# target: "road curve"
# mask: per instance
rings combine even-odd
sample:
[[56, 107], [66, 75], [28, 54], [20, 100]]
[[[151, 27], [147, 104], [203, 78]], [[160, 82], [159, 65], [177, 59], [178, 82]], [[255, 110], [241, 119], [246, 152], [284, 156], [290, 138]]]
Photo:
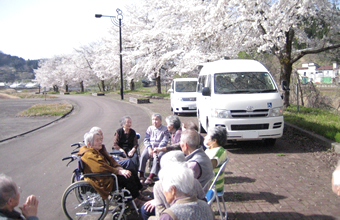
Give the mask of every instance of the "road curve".
[[0, 172], [12, 177], [17, 184], [22, 190], [20, 205], [24, 203], [26, 197], [33, 193], [39, 198], [39, 206], [38, 215], [40, 219], [66, 219], [61, 209], [61, 198], [64, 191], [70, 184], [70, 180], [71, 174], [76, 165], [75, 163], [70, 165], [70, 167], [66, 167], [66, 162], [61, 161], [62, 158], [69, 155], [72, 149], [69, 145], [82, 140], [84, 133], [94, 126], [98, 126], [102, 128], [104, 133], [104, 144], [106, 144], [107, 149], [111, 149], [115, 130], [119, 128], [119, 120], [122, 116], [127, 115], [131, 116], [133, 121], [133, 128], [144, 137], [145, 130], [150, 124], [150, 116], [147, 111], [141, 108], [136, 105], [103, 97], [72, 95], [62, 97], [75, 104], [75, 108], [73, 112], [65, 118], [54, 123], [46, 127], [23, 136], [1, 143], [0, 144], [0, 160], [1, 168]]

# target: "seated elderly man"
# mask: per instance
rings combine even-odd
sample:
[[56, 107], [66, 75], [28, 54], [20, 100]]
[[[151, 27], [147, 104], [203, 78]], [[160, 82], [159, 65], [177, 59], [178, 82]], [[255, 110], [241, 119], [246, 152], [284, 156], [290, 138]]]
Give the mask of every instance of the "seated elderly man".
[[18, 206], [20, 198], [20, 191], [14, 181], [9, 177], [3, 174], [0, 174], [0, 219], [8, 219], [6, 220], [15, 219], [38, 220], [37, 213], [38, 206], [38, 202], [37, 198], [33, 195], [27, 197], [26, 201], [22, 207], [18, 207], [22, 210], [22, 215], [18, 212], [13, 209]]
[[209, 187], [206, 187], [210, 182], [214, 176], [212, 163], [210, 159], [207, 155], [203, 150], [203, 149], [200, 145], [200, 138], [198, 133], [194, 130], [186, 130], [182, 132], [181, 137], [180, 145], [183, 152], [186, 156], [186, 160], [189, 168], [194, 171], [194, 176], [201, 184], [206, 193]]
[[[162, 124], [162, 116], [155, 112], [152, 116], [152, 126], [148, 126], [144, 140], [144, 149], [141, 156], [140, 162], [139, 171], [141, 182], [147, 185], [153, 183], [153, 177], [158, 174], [159, 170], [159, 161], [162, 156], [165, 152], [162, 151], [160, 152], [155, 151], [156, 148], [161, 148], [167, 145], [169, 137], [169, 133], [167, 127]], [[152, 166], [149, 177], [145, 180], [144, 176], [147, 160], [151, 158], [154, 158]]]
[[205, 201], [197, 199], [197, 196], [190, 196], [192, 190], [194, 186], [194, 182], [195, 180], [193, 171], [186, 166], [182, 164], [173, 164], [172, 166], [168, 166], [162, 169], [159, 173], [159, 177], [163, 187], [163, 192], [165, 196], [167, 201], [170, 205], [170, 208], [168, 208], [160, 215], [160, 220], [172, 220], [176, 219], [195, 220], [199, 219], [210, 220], [214, 220], [214, 215], [209, 205]]

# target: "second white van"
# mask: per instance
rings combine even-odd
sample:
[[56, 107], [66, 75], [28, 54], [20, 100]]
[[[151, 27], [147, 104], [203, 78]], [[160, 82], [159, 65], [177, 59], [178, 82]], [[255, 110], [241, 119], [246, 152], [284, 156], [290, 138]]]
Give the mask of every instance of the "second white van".
[[177, 78], [172, 81], [171, 85], [171, 89], [169, 89], [171, 102], [171, 110], [174, 114], [187, 113], [196, 113], [196, 96], [197, 78]]
[[254, 60], [239, 59], [223, 60], [201, 64], [197, 88], [197, 114], [199, 125], [199, 130], [202, 132], [208, 131], [208, 127], [221, 126], [226, 127], [227, 133], [227, 137], [229, 141], [264, 140], [267, 145], [274, 145], [277, 138], [280, 138], [283, 134], [284, 123], [283, 114], [283, 102], [278, 88], [272, 76], [266, 68], [259, 62]]

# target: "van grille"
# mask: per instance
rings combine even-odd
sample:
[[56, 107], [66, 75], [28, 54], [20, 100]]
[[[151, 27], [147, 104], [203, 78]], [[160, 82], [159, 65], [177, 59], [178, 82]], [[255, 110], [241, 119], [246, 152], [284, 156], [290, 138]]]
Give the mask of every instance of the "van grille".
[[196, 101], [196, 97], [191, 97], [189, 98], [182, 98], [182, 101]]
[[231, 125], [231, 130], [235, 131], [246, 130], [265, 130], [269, 128], [269, 124], [244, 124], [240, 125]]
[[231, 110], [231, 116], [234, 118], [243, 118], [260, 117], [267, 117], [268, 115], [268, 109], [258, 109], [253, 111], [239, 110]]

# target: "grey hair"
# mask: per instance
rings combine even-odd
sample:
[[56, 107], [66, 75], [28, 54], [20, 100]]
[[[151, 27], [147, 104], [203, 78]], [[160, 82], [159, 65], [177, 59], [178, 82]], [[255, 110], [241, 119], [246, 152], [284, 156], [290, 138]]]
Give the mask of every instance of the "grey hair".
[[181, 122], [179, 117], [174, 115], [170, 115], [168, 116], [167, 116], [165, 120], [166, 120], [166, 121], [169, 125], [173, 125], [173, 126], [177, 131], [181, 126]]
[[85, 133], [84, 136], [84, 141], [86, 146], [88, 146], [89, 142], [90, 143], [92, 147], [94, 144], [94, 137], [95, 135], [99, 135], [99, 136], [101, 135], [97, 132], [87, 132], [89, 133]]
[[11, 179], [13, 178], [9, 177], [2, 173], [1, 175], [0, 173], [0, 208], [3, 208], [6, 204], [10, 198], [15, 198], [17, 194], [17, 188], [15, 182]]
[[157, 117], [162, 121], [162, 117], [161, 114], [157, 113], [152, 114], [152, 117], [150, 118]]
[[183, 142], [187, 144], [192, 149], [198, 149], [196, 148], [200, 147], [200, 137], [196, 130], [186, 130], [181, 132], [181, 142]]
[[198, 131], [198, 128], [196, 124], [195, 123], [191, 121], [188, 121], [183, 123], [183, 128], [188, 129], [192, 129]]
[[132, 121], [131, 117], [129, 116], [125, 116], [121, 118], [119, 122], [121, 126], [125, 125], [126, 121], [126, 119], [130, 119]]
[[159, 173], [159, 177], [162, 182], [162, 186], [164, 191], [169, 192], [171, 188], [171, 187], [175, 187], [177, 191], [177, 192], [186, 194], [187, 195], [191, 194], [191, 192], [194, 186], [194, 177], [193, 170], [187, 167], [186, 164], [180, 163], [172, 163], [171, 166], [165, 166], [167, 167], [161, 169]]
[[224, 146], [226, 144], [227, 138], [227, 133], [226, 128], [225, 128], [221, 126], [215, 126], [217, 127], [209, 128], [208, 133], [209, 137], [210, 135], [211, 140], [214, 140], [214, 138], [219, 146]]
[[93, 127], [92, 127], [89, 132], [93, 132], [92, 133], [94, 132], [98, 132], [103, 130], [99, 127], [95, 127], [97, 126]]
[[163, 168], [170, 164], [175, 163], [173, 162], [181, 163], [185, 163], [186, 161], [184, 153], [180, 150], [174, 150], [169, 152], [168, 152], [164, 154], [161, 158], [160, 163], [161, 168]]

